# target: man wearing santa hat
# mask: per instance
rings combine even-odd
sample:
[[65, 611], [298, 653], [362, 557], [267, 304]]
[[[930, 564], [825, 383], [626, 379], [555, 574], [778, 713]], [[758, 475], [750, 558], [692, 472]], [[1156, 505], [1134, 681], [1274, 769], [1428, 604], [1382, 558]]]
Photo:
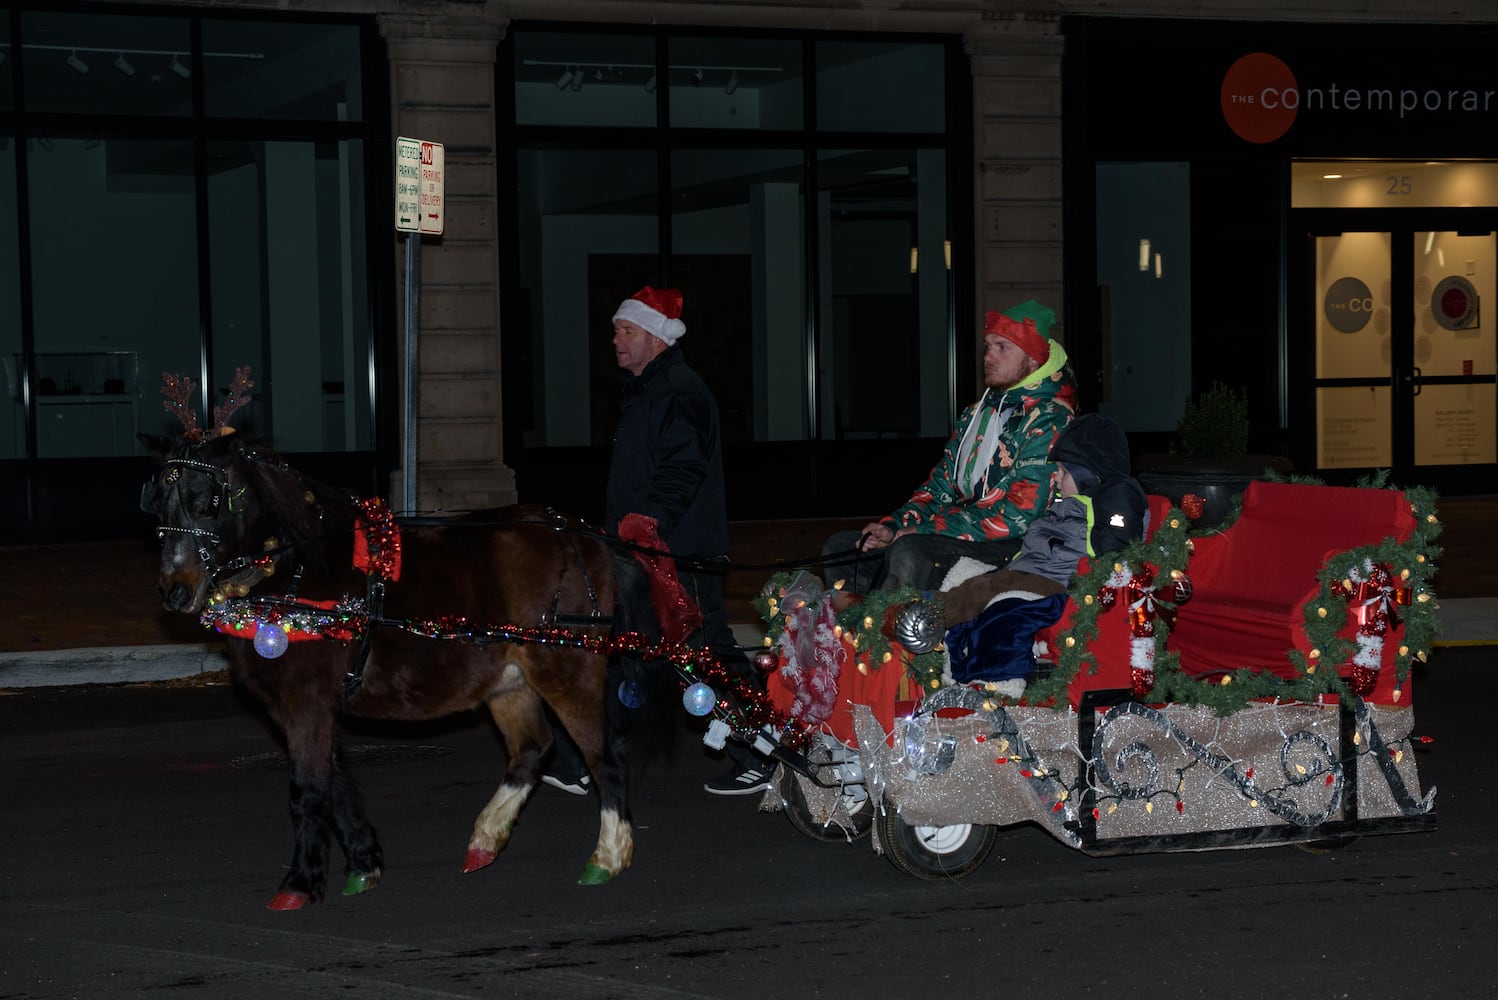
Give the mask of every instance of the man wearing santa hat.
[[[680, 290], [647, 286], [620, 304], [613, 318], [613, 342], [622, 394], [606, 491], [604, 529], [617, 534], [627, 514], [648, 518], [671, 554], [696, 559], [726, 557], [729, 541], [718, 405], [709, 387], [686, 363], [677, 344], [687, 331], [680, 318], [684, 301]], [[703, 613], [701, 631], [692, 635], [687, 642], [710, 646], [722, 663], [753, 685], [759, 679], [732, 634], [724, 604], [722, 575], [677, 567], [681, 583]], [[769, 788], [771, 767], [749, 751], [730, 742], [728, 748], [736, 763], [729, 773], [705, 786], [713, 794], [746, 795]], [[585, 793], [588, 783], [579, 761], [569, 775], [569, 754], [560, 750], [544, 781], [575, 793]]]

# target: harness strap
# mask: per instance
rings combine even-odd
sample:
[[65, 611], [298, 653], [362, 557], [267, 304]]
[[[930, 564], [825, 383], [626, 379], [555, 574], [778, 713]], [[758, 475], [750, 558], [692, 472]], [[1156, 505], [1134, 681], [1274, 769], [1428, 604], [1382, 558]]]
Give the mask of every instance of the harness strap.
[[[567, 541], [573, 555], [571, 562], [564, 566], [548, 610], [542, 617], [543, 626], [566, 622], [574, 626], [603, 624], [605, 620], [600, 609], [598, 594], [578, 547], [575, 534], [567, 533], [568, 526], [566, 519], [558, 513], [548, 511], [552, 514], [552, 523], [554, 531], [567, 534]], [[568, 572], [573, 565], [580, 566], [590, 605], [590, 613], [586, 616], [558, 612], [561, 596]]]
[[372, 649], [375, 632], [383, 620], [383, 604], [385, 593], [385, 581], [371, 575], [368, 579], [366, 603], [367, 624], [361, 636], [353, 661], [345, 675], [342, 693], [342, 701], [345, 708], [361, 687]]

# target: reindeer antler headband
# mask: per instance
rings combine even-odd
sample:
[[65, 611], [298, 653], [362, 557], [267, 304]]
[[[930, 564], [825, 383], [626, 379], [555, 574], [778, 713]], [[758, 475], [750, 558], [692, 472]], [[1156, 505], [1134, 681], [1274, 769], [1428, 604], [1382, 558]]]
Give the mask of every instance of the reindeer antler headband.
[[[174, 373], [163, 373], [164, 409], [177, 417], [184, 427], [184, 440], [198, 443], [205, 435], [198, 425], [197, 412], [188, 403], [197, 385], [192, 378]], [[229, 425], [232, 415], [251, 401], [251, 391], [254, 385], [249, 376], [249, 365], [236, 368], [224, 402], [213, 410], [214, 423], [207, 433], [208, 437], [224, 436], [236, 430]]]

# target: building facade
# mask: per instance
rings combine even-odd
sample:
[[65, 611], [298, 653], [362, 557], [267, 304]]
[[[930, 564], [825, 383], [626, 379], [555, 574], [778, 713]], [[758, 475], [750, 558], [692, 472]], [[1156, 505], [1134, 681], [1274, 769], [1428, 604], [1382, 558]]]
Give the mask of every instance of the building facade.
[[[612, 374], [607, 321], [618, 301], [646, 282], [685, 289], [686, 352], [722, 402], [733, 518], [876, 514], [891, 508], [926, 472], [958, 409], [976, 394], [980, 316], [1033, 297], [1056, 307], [1087, 407], [1119, 416], [1140, 448], [1164, 447], [1188, 397], [1219, 381], [1248, 391], [1255, 446], [1333, 479], [1389, 467], [1400, 480], [1467, 492], [1485, 490], [1495, 471], [1494, 284], [1498, 192], [1498, 82], [1483, 56], [1498, 38], [1498, 11], [1472, 0], [1429, 11], [1407, 4], [1072, 3], [1066, 0], [650, 3], [628, 0], [289, 0], [276, 3], [0, 3], [0, 195], [15, 223], [0, 241], [0, 348], [8, 391], [0, 417], [0, 537], [9, 542], [124, 535], [141, 527], [127, 515], [148, 461], [137, 436], [174, 430], [158, 390], [168, 370], [215, 389], [195, 399], [201, 423], [242, 364], [258, 385], [244, 423], [299, 462], [359, 492], [412, 493], [417, 508], [452, 510], [537, 500], [596, 517], [607, 460]], [[412, 238], [395, 231], [395, 137], [441, 142], [445, 155], [443, 234]]]

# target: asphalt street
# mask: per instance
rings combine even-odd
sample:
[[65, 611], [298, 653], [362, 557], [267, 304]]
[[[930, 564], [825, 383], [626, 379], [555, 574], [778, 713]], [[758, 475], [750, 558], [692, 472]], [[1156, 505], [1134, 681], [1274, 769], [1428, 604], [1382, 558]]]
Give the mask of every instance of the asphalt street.
[[1488, 732], [1493, 647], [1441, 648], [1416, 680], [1417, 731], [1434, 739], [1419, 759], [1423, 785], [1438, 784], [1435, 832], [1366, 838], [1351, 848], [1317, 856], [1291, 847], [1092, 859], [1027, 826], [1006, 831], [984, 867], [960, 882], [924, 882], [904, 876], [863, 842], [825, 844], [798, 834], [782, 815], [757, 811], [757, 798], [711, 798], [700, 785], [724, 766], [683, 733], [674, 756], [636, 777], [634, 868], [603, 888], [575, 885], [598, 829], [595, 801], [541, 787], [527, 805], [510, 845], [490, 869], [459, 874], [470, 823], [499, 780], [504, 754], [488, 720], [475, 716], [404, 728], [349, 725], [344, 739], [386, 849], [385, 883], [357, 898], [333, 895], [301, 913], [266, 911], [291, 850], [285, 765], [269, 728], [226, 687], [110, 686], [25, 688], [0, 697], [0, 1000], [76, 997], [476, 997], [679, 998], [1024, 996], [1029, 997], [1493, 997], [1489, 965], [1498, 907], [1497, 768]]

